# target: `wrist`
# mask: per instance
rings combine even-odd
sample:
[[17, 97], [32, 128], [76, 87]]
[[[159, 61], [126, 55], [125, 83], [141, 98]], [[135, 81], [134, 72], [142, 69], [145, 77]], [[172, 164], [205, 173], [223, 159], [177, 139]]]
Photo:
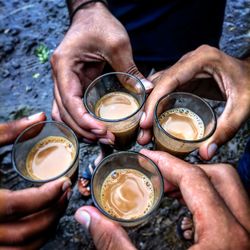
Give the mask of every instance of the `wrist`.
[[88, 8], [99, 3], [102, 5], [106, 5], [104, 6], [108, 7], [108, 2], [105, 0], [68, 0], [67, 2], [70, 18], [71, 23], [73, 19], [73, 18], [78, 11], [82, 9]]

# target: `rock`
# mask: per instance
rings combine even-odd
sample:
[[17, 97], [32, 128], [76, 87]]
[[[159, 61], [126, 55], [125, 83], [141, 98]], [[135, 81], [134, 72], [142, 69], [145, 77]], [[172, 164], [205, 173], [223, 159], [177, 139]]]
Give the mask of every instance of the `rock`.
[[25, 90], [27, 93], [32, 91], [32, 87], [28, 86], [26, 86]]
[[66, 6], [65, 1], [61, 1], [55, 5], [59, 8], [66, 8]]
[[9, 33], [13, 36], [15, 36], [19, 34], [20, 33], [20, 29], [18, 28], [11, 28]]
[[26, 19], [25, 21], [24, 19], [23, 26], [26, 28], [31, 27], [33, 24], [31, 20]]
[[11, 66], [12, 65], [14, 69], [16, 69], [20, 68], [20, 65], [18, 61], [16, 60], [12, 60], [11, 62]]
[[3, 78], [7, 78], [10, 74], [10, 72], [6, 69], [1, 69], [1, 72], [0, 70], [1, 75]]

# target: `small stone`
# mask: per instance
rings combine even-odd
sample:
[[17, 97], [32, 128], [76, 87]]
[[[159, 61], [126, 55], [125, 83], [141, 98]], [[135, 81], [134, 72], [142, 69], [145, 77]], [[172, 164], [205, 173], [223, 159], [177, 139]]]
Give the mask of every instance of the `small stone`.
[[29, 20], [25, 20], [23, 24], [24, 27], [27, 28], [31, 26], [32, 26], [32, 22]]
[[7, 78], [10, 74], [10, 72], [6, 69], [2, 69], [1, 72], [1, 74], [3, 78]]
[[10, 29], [5, 29], [4, 32], [4, 34], [8, 34], [10, 31]]
[[61, 1], [57, 4], [55, 5], [59, 8], [65, 8], [66, 6], [65, 5], [65, 1]]
[[27, 93], [32, 91], [32, 88], [30, 86], [26, 86], [25, 90], [26, 90]]
[[16, 69], [20, 68], [20, 65], [18, 61], [14, 60], [12, 60], [11, 62], [11, 66], [12, 65], [14, 69]]
[[12, 30], [11, 28], [9, 33], [13, 36], [15, 36], [19, 34], [20, 33], [20, 29], [16, 28], [12, 28]]

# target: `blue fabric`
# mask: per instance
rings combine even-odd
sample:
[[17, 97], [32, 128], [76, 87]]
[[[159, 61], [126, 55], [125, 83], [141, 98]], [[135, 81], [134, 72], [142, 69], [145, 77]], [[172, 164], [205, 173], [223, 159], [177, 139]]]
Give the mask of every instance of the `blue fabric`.
[[225, 0], [136, 0], [127, 1], [125, 0], [109, 0], [109, 9], [123, 24], [126, 28], [130, 37], [134, 56], [136, 61], [141, 62], [165, 62], [169, 65], [175, 62], [184, 54], [194, 49], [203, 44], [208, 44], [212, 46], [218, 47], [219, 39], [221, 34], [225, 5]]
[[249, 195], [250, 195], [250, 138], [247, 144], [245, 151], [240, 160], [238, 166], [237, 171], [238, 169], [238, 173]]

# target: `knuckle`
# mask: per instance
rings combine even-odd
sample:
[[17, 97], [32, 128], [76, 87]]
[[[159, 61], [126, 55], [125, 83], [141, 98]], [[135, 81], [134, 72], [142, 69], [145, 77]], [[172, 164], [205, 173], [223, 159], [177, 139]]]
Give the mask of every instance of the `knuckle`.
[[129, 40], [127, 36], [125, 35], [121, 35], [117, 37], [112, 39], [112, 42], [111, 40], [110, 46], [112, 53], [119, 53], [122, 47], [123, 48], [127, 48], [125, 47], [129, 46]]
[[62, 61], [63, 58], [65, 58], [65, 54], [62, 49], [57, 48], [52, 55], [50, 59], [50, 62], [53, 69], [55, 70], [57, 66], [59, 61]]
[[219, 164], [221, 165], [217, 168], [216, 169], [219, 176], [225, 180], [225, 179], [230, 178], [235, 178], [233, 177], [237, 176], [237, 172], [235, 168], [231, 165], [227, 164]]
[[221, 54], [218, 49], [209, 45], [204, 44], [206, 45], [201, 45], [201, 46], [197, 48], [196, 53], [204, 55], [204, 56], [211, 55], [211, 57], [215, 59], [219, 59]]
[[[131, 64], [127, 69], [126, 73], [133, 75], [137, 75], [138, 73], [138, 69], [135, 64]], [[130, 80], [130, 76], [124, 76], [128, 79], [126, 79], [127, 81]]]

